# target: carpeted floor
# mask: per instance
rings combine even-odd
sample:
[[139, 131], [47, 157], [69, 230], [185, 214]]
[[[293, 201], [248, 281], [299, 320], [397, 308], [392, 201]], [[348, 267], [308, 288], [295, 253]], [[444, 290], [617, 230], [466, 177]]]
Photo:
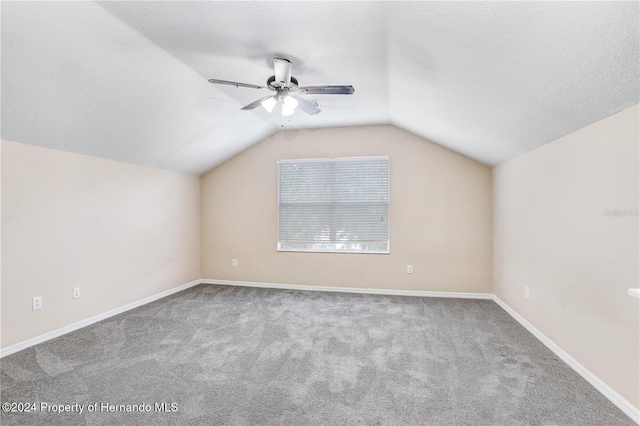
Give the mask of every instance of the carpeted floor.
[[[635, 425], [631, 420], [538, 341], [492, 301], [348, 294], [201, 285], [1, 359], [1, 402], [35, 403], [36, 412], [1, 413], [0, 424], [121, 425], [470, 425]], [[63, 404], [77, 412], [56, 413], [54, 404]], [[108, 411], [142, 408], [148, 412]]]

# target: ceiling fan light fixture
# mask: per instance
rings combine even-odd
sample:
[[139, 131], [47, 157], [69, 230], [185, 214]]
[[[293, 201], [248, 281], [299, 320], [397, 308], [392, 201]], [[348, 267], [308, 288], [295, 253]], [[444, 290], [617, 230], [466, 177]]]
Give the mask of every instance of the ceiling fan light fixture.
[[265, 110], [271, 113], [277, 103], [277, 101], [276, 97], [272, 96], [262, 101], [261, 103]]
[[284, 105], [292, 110], [293, 110], [298, 106], [298, 102], [294, 97], [290, 95], [286, 95], [285, 97], [284, 95], [283, 101]]
[[295, 108], [290, 107], [285, 103], [283, 101], [282, 110], [282, 116], [288, 116], [292, 115], [295, 111]]

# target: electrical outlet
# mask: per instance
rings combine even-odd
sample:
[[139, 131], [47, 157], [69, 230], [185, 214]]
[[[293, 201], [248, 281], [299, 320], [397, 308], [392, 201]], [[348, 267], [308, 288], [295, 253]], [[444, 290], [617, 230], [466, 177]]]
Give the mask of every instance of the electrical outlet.
[[42, 300], [41, 296], [37, 296], [32, 299], [32, 310], [38, 310], [42, 308]]
[[236, 259], [232, 259], [232, 265], [233, 267], [237, 267], [238, 265], [238, 260]]
[[528, 299], [529, 299], [530, 291], [529, 287], [527, 286], [525, 286], [525, 298]]
[[408, 265], [407, 268], [407, 273], [409, 274], [413, 274], [413, 265]]
[[73, 290], [73, 299], [76, 299], [80, 297], [80, 289], [79, 287], [75, 287]]

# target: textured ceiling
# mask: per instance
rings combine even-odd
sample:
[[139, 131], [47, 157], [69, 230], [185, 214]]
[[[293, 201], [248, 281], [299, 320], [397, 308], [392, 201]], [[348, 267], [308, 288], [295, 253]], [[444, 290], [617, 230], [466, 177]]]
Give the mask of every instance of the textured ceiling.
[[[285, 126], [290, 129], [391, 123], [488, 165], [496, 165], [639, 102], [639, 2], [119, 2], [1, 2], [2, 119], [0, 136], [4, 139], [185, 172], [201, 174]], [[214, 78], [262, 85], [272, 73], [272, 57], [288, 57], [293, 63], [293, 74], [302, 85], [351, 84], [356, 88], [354, 96], [308, 96], [320, 100], [322, 113], [311, 117], [299, 111], [284, 120], [261, 109], [240, 112], [241, 107], [264, 95], [261, 91], [208, 84], [207, 79]]]

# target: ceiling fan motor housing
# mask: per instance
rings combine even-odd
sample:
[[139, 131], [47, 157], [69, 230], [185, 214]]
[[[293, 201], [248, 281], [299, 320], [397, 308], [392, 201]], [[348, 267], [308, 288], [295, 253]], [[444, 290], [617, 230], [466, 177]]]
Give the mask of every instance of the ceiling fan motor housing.
[[283, 82], [276, 82], [275, 75], [270, 77], [267, 80], [267, 87], [273, 90], [276, 90], [287, 87], [290, 91], [294, 91], [297, 90], [298, 86], [298, 82], [296, 78], [295, 77], [291, 77], [291, 82], [289, 86], [288, 86]]

